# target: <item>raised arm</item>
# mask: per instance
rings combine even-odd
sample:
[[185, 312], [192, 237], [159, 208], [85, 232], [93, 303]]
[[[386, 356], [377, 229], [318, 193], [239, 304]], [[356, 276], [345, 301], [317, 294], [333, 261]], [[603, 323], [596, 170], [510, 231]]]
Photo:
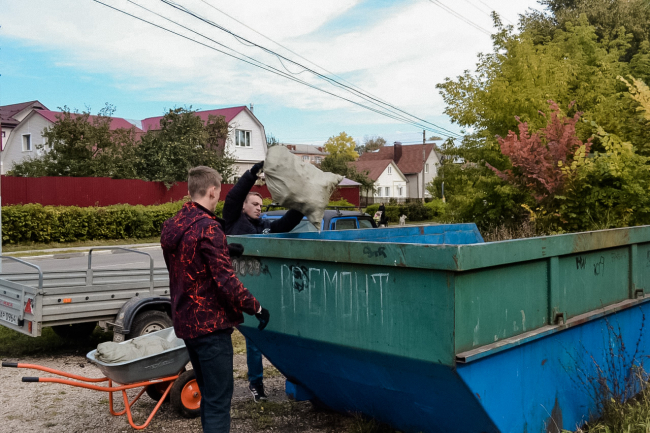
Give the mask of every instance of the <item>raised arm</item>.
[[290, 231], [298, 225], [304, 216], [301, 212], [294, 210], [290, 210], [282, 217], [274, 221], [270, 224], [271, 233], [285, 233]]
[[223, 210], [223, 219], [225, 220], [226, 226], [229, 226], [238, 220], [242, 212], [242, 208], [247, 196], [257, 179], [257, 174], [263, 166], [263, 162], [261, 162], [256, 164], [249, 170], [244, 173], [244, 174], [228, 193], [225, 199]]

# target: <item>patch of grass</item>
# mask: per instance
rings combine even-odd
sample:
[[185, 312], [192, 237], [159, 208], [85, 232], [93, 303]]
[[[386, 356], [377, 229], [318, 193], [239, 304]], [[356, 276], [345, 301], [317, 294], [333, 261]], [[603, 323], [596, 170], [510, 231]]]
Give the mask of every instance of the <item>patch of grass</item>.
[[59, 248], [82, 247], [103, 246], [113, 246], [137, 244], [152, 243], [160, 243], [160, 236], [156, 237], [138, 239], [134, 238], [105, 240], [96, 240], [80, 241], [61, 243], [57, 242], [47, 243], [35, 243], [35, 242], [16, 244], [3, 245], [2, 248], [3, 253], [33, 250], [37, 250]]
[[636, 433], [646, 433], [650, 432], [650, 390], [646, 382], [645, 390], [625, 403], [620, 403], [613, 399], [609, 403], [604, 409], [604, 413], [602, 418], [596, 422], [587, 424], [584, 429], [578, 431], [593, 433], [613, 433], [617, 432]]
[[274, 366], [264, 367], [263, 372], [264, 378], [270, 378], [282, 376], [282, 375]]
[[51, 328], [47, 327], [43, 329], [41, 336], [36, 338], [25, 335], [0, 325], [0, 357], [17, 359], [27, 356], [48, 356], [67, 353], [71, 354], [86, 353], [95, 348], [99, 343], [112, 340], [112, 332], [103, 332], [100, 328], [96, 328], [92, 335], [86, 339], [68, 340], [58, 337]]
[[253, 427], [257, 430], [263, 430], [276, 426], [275, 418], [289, 415], [293, 411], [292, 402], [289, 401], [280, 403], [276, 402], [268, 401], [261, 403], [256, 403], [250, 399], [233, 406], [231, 415], [233, 419], [248, 419], [252, 421]]
[[56, 255], [63, 254], [77, 254], [81, 255], [81, 252], [77, 250], [62, 250], [54, 252], [48, 251], [29, 252], [25, 252], [7, 253], [6, 255], [3, 249], [3, 255], [14, 257], [30, 257], [47, 255], [58, 254]]
[[248, 376], [246, 371], [239, 370], [235, 370], [234, 375], [234, 377], [235, 379], [248, 380]]
[[245, 354], [246, 352], [246, 347], [245, 338], [236, 328], [232, 334], [232, 338], [233, 350], [235, 354]]
[[393, 429], [389, 426], [372, 419], [367, 418], [360, 414], [354, 414], [348, 433], [401, 433], [398, 431]]

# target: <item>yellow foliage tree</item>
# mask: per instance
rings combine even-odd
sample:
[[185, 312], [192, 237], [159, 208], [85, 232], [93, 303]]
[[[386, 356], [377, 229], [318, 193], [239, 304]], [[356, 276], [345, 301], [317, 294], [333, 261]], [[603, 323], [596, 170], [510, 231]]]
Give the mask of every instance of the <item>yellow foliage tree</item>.
[[650, 121], [650, 89], [642, 80], [632, 77], [628, 77], [631, 79], [632, 83], [629, 82], [622, 77], [619, 76], [618, 79], [625, 83], [628, 87], [631, 98], [638, 102], [640, 105], [637, 109], [637, 111], [642, 111], [643, 115], [646, 120]]
[[324, 145], [325, 150], [333, 157], [337, 158], [341, 158], [348, 161], [356, 160], [359, 156], [355, 149], [356, 144], [353, 138], [344, 132], [341, 132], [339, 135], [330, 137]]

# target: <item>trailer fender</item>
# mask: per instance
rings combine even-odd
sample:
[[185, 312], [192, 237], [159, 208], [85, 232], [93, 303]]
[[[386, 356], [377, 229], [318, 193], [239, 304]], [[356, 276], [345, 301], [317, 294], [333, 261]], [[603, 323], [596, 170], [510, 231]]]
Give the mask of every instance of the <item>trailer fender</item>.
[[123, 341], [127, 335], [131, 332], [131, 328], [136, 317], [140, 313], [151, 310], [165, 312], [171, 319], [171, 299], [168, 297], [154, 296], [152, 297], [135, 297], [126, 302], [119, 311], [113, 324], [113, 328], [114, 336], [113, 341]]

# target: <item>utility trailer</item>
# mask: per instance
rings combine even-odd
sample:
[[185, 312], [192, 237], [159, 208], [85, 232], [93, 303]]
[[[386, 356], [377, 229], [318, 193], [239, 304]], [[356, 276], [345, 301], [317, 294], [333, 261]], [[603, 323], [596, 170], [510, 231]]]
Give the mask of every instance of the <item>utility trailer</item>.
[[[89, 250], [87, 270], [68, 270], [42, 271], [39, 266], [24, 260], [7, 256], [0, 256], [25, 268], [23, 272], [0, 272], [0, 325], [30, 336], [37, 337], [41, 335], [43, 327], [51, 326], [58, 335], [71, 338], [89, 335], [98, 323], [105, 330], [114, 329], [114, 341], [120, 341], [163, 329], [172, 326], [170, 306], [168, 273], [166, 268], [154, 267], [153, 257], [146, 252], [119, 247], [100, 247]], [[134, 253], [147, 256], [149, 260], [149, 267], [126, 269], [93, 269], [93, 252], [99, 250], [109, 250]]]

